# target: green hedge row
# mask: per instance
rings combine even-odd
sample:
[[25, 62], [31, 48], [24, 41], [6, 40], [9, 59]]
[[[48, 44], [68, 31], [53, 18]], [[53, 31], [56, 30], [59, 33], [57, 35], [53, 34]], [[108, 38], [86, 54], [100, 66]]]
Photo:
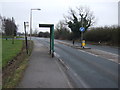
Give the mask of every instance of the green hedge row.
[[99, 27], [95, 28], [92, 28], [88, 31], [85, 33], [84, 34], [84, 39], [88, 41], [99, 42], [107, 42], [116, 43], [116, 44], [120, 43], [120, 38], [119, 40], [120, 32], [120, 27]]

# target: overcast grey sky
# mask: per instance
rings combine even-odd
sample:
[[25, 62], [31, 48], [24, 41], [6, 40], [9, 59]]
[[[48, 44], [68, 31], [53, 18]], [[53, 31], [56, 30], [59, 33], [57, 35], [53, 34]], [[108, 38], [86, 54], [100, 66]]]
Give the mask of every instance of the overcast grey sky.
[[19, 32], [23, 32], [23, 22], [26, 21], [30, 22], [30, 9], [33, 8], [39, 8], [42, 10], [40, 11], [33, 11], [33, 26], [32, 24], [33, 29], [37, 28], [37, 29], [46, 31], [45, 30], [47, 29], [39, 29], [38, 24], [41, 23], [45, 23], [54, 24], [56, 25], [59, 21], [64, 19], [63, 15], [68, 15], [68, 11], [70, 7], [71, 8], [76, 9], [76, 7], [83, 6], [89, 7], [92, 12], [93, 10], [93, 13], [96, 19], [96, 22], [94, 26], [98, 26], [113, 25], [117, 25], [118, 23], [118, 1], [120, 0], [20, 0], [22, 1], [14, 0], [0, 0], [0, 13], [2, 16], [9, 17], [9, 18], [14, 17], [14, 18], [16, 22], [19, 26]]

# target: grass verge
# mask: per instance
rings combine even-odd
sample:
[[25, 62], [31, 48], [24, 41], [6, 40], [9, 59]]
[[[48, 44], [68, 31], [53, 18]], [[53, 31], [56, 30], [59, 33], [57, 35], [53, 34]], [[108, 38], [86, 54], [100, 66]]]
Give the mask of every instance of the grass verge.
[[[13, 36], [2, 36], [2, 38], [12, 38]], [[22, 36], [14, 36], [15, 39], [16, 38], [25, 38]]]
[[20, 64], [18, 68], [11, 74], [13, 75], [8, 76], [5, 81], [5, 85], [4, 83], [3, 88], [15, 88], [19, 82], [21, 78], [26, 67], [27, 67], [28, 59], [25, 60], [21, 63]]
[[8, 62], [14, 58], [16, 55], [17, 57], [17, 55], [21, 50], [23, 46], [23, 40], [14, 40], [14, 44], [12, 44], [12, 40], [2, 40], [2, 67], [5, 67], [8, 63]]
[[[16, 59], [18, 60], [16, 60], [17, 62], [18, 63], [14, 62], [13, 61], [13, 65], [12, 63], [11, 66], [7, 68], [5, 72], [7, 72], [7, 74], [5, 73], [3, 81], [4, 81], [4, 83], [2, 87], [3, 88], [15, 88], [17, 86], [21, 79], [24, 71], [26, 68], [28, 64], [29, 59], [28, 59], [30, 55], [32, 51], [33, 46], [33, 42], [32, 41], [32, 46], [29, 50], [29, 56], [27, 53], [26, 55], [25, 45], [25, 41], [23, 45], [23, 51], [22, 49], [21, 54], [18, 55]], [[12, 73], [10, 72], [9, 76], [7, 71], [11, 71], [12, 69]], [[13, 70], [13, 69], [15, 66], [16, 68]], [[29, 41], [28, 44], [30, 43]]]

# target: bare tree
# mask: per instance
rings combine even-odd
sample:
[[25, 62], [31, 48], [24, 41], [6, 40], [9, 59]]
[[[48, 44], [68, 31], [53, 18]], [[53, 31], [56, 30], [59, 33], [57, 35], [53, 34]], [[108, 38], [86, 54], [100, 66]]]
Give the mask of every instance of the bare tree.
[[70, 32], [68, 28], [64, 23], [64, 21], [59, 21], [55, 28], [55, 38], [60, 39], [68, 39], [69, 37]]
[[71, 9], [70, 8], [68, 14], [69, 12], [69, 16], [65, 16], [65, 21], [68, 26], [71, 30], [73, 34], [74, 39], [75, 38], [79, 38], [81, 34], [81, 32], [79, 30], [80, 27], [84, 27], [85, 29], [84, 33], [85, 32], [86, 32], [88, 28], [94, 24], [95, 18], [93, 14], [94, 13], [90, 11], [89, 8], [84, 7], [81, 7], [77, 8], [77, 13], [75, 10]]

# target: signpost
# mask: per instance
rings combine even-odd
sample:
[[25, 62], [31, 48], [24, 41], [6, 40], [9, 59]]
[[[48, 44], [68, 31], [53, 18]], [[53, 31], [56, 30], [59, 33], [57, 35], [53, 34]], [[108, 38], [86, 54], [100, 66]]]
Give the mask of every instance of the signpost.
[[[85, 28], [84, 27], [80, 27], [79, 29], [81, 32], [81, 47], [83, 47], [84, 49], [85, 43], [83, 45], [83, 33], [85, 30]], [[85, 41], [84, 40], [84, 42], [85, 42]]]
[[25, 36], [26, 47], [26, 51], [28, 55], [28, 46], [27, 39], [26, 30], [26, 26], [29, 26], [25, 24], [29, 22], [24, 22], [24, 26]]
[[[14, 28], [12, 23], [12, 43], [13, 45], [14, 43]], [[13, 22], [13, 16], [12, 18], [12, 22]]]

